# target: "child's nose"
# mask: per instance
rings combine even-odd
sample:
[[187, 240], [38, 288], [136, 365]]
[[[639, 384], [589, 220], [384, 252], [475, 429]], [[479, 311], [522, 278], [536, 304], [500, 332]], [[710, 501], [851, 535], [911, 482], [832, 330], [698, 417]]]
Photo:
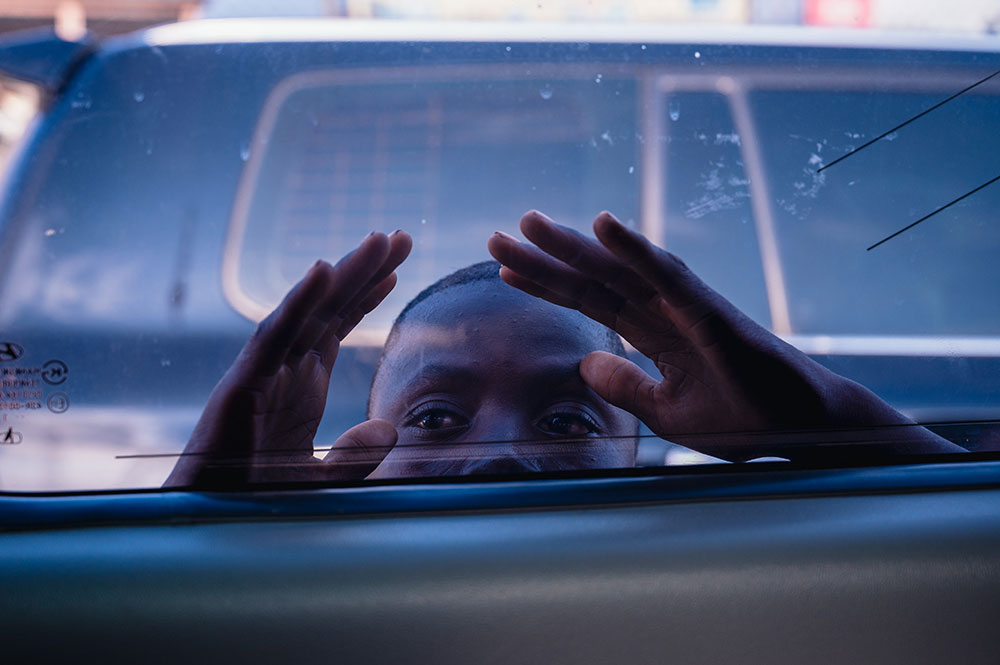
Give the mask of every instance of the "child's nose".
[[480, 474], [495, 474], [499, 475], [508, 474], [531, 473], [539, 471], [538, 465], [532, 460], [525, 459], [514, 454], [500, 456], [486, 457], [477, 459], [469, 459], [462, 470], [463, 475]]
[[519, 453], [520, 445], [538, 437], [539, 433], [531, 424], [518, 416], [502, 409], [496, 409], [492, 412], [482, 409], [477, 415], [475, 425], [468, 440], [465, 463], [462, 470], [463, 474], [506, 473], [516, 473], [535, 472], [540, 470], [537, 460], [527, 458]]

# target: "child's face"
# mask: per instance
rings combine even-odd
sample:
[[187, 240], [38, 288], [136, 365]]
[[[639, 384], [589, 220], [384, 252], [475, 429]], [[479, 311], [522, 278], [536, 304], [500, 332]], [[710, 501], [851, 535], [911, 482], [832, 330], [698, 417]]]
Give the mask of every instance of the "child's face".
[[371, 478], [503, 473], [626, 467], [634, 465], [638, 423], [633, 416], [606, 403], [584, 384], [578, 372], [579, 361], [589, 352], [603, 348], [600, 329], [580, 315], [533, 298], [503, 285], [477, 281], [435, 294], [412, 311], [386, 355], [371, 392], [370, 417], [390, 421], [400, 434], [397, 444]]

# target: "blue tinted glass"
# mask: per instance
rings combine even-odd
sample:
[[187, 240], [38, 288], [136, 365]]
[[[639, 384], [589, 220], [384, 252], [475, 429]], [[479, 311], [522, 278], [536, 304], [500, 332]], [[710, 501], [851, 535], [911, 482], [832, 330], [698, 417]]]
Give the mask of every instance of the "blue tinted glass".
[[[276, 120], [260, 125], [249, 167], [256, 176], [242, 184], [253, 195], [247, 212], [235, 218], [238, 247], [227, 248], [238, 255], [239, 287], [235, 299], [247, 298], [247, 315], [266, 314], [317, 257], [336, 257], [353, 246], [370, 230], [407, 230], [416, 242], [406, 276], [387, 301], [364, 325], [385, 331], [402, 306], [426, 284], [465, 265], [487, 259], [484, 228], [515, 230], [516, 219], [533, 207], [580, 229], [587, 229], [595, 211], [612, 206], [626, 220], [637, 218], [638, 184], [634, 81], [611, 78], [532, 78], [488, 68], [465, 68], [445, 82], [439, 72], [424, 70], [406, 73], [402, 83], [399, 70], [385, 69], [359, 80], [342, 73], [313, 73], [285, 83], [288, 88], [271, 98]], [[372, 84], [371, 79], [386, 78], [386, 83]]]
[[750, 203], [749, 178], [745, 169], [741, 136], [735, 127], [727, 97], [710, 93], [671, 93], [666, 96], [666, 118], [661, 122], [666, 143], [665, 172], [662, 177], [665, 202], [664, 245], [679, 256], [707, 282], [762, 325], [771, 325], [753, 212]]
[[794, 332], [810, 334], [951, 335], [1000, 335], [1000, 301], [992, 294], [1000, 278], [1000, 227], [994, 222], [1000, 205], [1000, 183], [985, 189], [870, 252], [865, 248], [1000, 174], [1000, 136], [994, 128], [1000, 113], [1000, 96], [976, 92], [957, 99], [819, 174], [816, 169], [948, 96], [952, 90], [980, 78], [969, 72], [949, 87], [926, 92], [846, 91], [759, 92], [752, 95], [755, 116], [758, 120], [786, 276]]

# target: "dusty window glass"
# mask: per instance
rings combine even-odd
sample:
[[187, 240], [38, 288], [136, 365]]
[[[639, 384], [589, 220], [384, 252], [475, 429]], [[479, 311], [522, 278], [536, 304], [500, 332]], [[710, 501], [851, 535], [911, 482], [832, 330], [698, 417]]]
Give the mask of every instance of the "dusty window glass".
[[[751, 203], [750, 179], [745, 162], [743, 140], [734, 120], [731, 100], [718, 92], [674, 91], [662, 93], [659, 133], [665, 140], [664, 171], [660, 176], [662, 203], [662, 243], [683, 258], [687, 264], [716, 289], [762, 325], [772, 327], [755, 216]], [[710, 76], [699, 82], [701, 88], [714, 88], [720, 77]]]
[[[940, 338], [973, 336], [1000, 349], [1000, 302], [986, 294], [1000, 279], [1000, 265], [993, 259], [1000, 248], [1000, 237], [990, 223], [1000, 203], [1000, 188], [986, 188], [882, 246], [865, 251], [883, 238], [996, 176], [1000, 138], [993, 125], [1000, 102], [998, 83], [989, 82], [825, 171], [816, 169], [956, 92], [953, 77], [927, 75], [916, 82], [911, 78], [870, 81], [872, 88], [798, 91], [760, 91], [752, 97], [763, 143], [768, 146], [764, 157], [774, 199], [775, 224], [782, 244], [792, 329], [796, 334]], [[984, 71], [970, 69], [968, 79]]]
[[484, 229], [508, 226], [529, 208], [542, 208], [582, 229], [600, 200], [616, 199], [625, 218], [635, 220], [639, 176], [636, 171], [635, 79], [608, 75], [595, 85], [593, 67], [554, 69], [544, 62], [513, 67], [494, 66], [309, 72], [281, 82], [267, 100], [250, 152], [248, 166], [240, 189], [223, 266], [227, 297], [236, 309], [255, 319], [264, 318], [318, 255], [336, 256], [347, 251], [371, 230], [407, 229], [415, 237], [410, 276], [364, 324], [370, 343], [380, 343], [398, 311], [427, 284], [455, 270], [486, 258]]
[[110, 43], [83, 62], [40, 115], [13, 164], [0, 217], [0, 368], [3, 375], [0, 489], [27, 491], [199, 485], [208, 459], [212, 486], [454, 475], [593, 471], [686, 462], [740, 462], [761, 457], [840, 464], [878, 456], [995, 449], [998, 383], [997, 312], [993, 301], [996, 185], [981, 190], [869, 253], [867, 246], [994, 177], [996, 82], [990, 82], [835, 165], [831, 161], [1000, 67], [996, 53], [829, 45], [592, 41], [593, 35], [550, 42], [301, 39], [289, 32], [245, 40], [222, 40], [197, 23]]

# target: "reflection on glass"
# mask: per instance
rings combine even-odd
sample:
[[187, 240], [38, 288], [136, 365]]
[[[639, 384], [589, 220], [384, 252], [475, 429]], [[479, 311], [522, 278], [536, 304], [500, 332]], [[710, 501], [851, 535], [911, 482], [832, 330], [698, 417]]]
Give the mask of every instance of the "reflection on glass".
[[[25, 354], [0, 368], [37, 371], [53, 360], [68, 367], [64, 384], [4, 384], [0, 447], [0, 490], [45, 490], [159, 486], [173, 469], [218, 382], [254, 330], [318, 256], [335, 263], [370, 231], [404, 230], [414, 242], [394, 288], [339, 346], [328, 384], [317, 374], [309, 390], [274, 391], [310, 423], [295, 445], [267, 433], [255, 452], [261, 465], [306, 477], [328, 453], [357, 467], [350, 477], [621, 467], [772, 457], [856, 460], [868, 441], [885, 446], [913, 438], [917, 421], [970, 450], [995, 450], [1000, 382], [1000, 311], [989, 289], [998, 279], [997, 185], [984, 189], [872, 253], [869, 244], [994, 176], [999, 78], [987, 82], [820, 174], [817, 168], [994, 70], [994, 56], [980, 51], [659, 42], [538, 42], [301, 41], [288, 33], [278, 40], [208, 43], [173, 25], [162, 42], [124, 41], [88, 60], [45, 105], [12, 162], [0, 220], [0, 344], [19, 344]], [[674, 322], [632, 292], [627, 308], [593, 266], [572, 269], [595, 282], [557, 282], [528, 297], [491, 278], [447, 289], [410, 309], [378, 363], [394, 319], [426, 287], [504, 247], [492, 231], [517, 234], [516, 218], [534, 207], [590, 238], [593, 213], [609, 208], [630, 228], [684, 259], [690, 270], [750, 320], [761, 347], [690, 366], [691, 348], [662, 343]], [[773, 391], [790, 367], [850, 378], [893, 406], [888, 421], [838, 417], [817, 426], [808, 391]], [[600, 350], [623, 359], [617, 346], [590, 333], [598, 323], [623, 338], [624, 354], [653, 384], [627, 382], [635, 396], [668, 378], [663, 408], [644, 410], [602, 393], [600, 378], [619, 365], [584, 360]], [[516, 385], [503, 418], [486, 408], [507, 384]], [[407, 369], [403, 351], [455, 354]], [[771, 332], [809, 354], [819, 369], [791, 357]], [[472, 292], [498, 304], [496, 312], [475, 309]], [[226, 430], [245, 445], [256, 433]], [[537, 271], [521, 265], [522, 277], [544, 281]], [[246, 449], [229, 455], [246, 471]], [[413, 386], [442, 378], [428, 394]], [[860, 391], [849, 404], [870, 404]], [[505, 422], [509, 436], [490, 433]], [[550, 346], [563, 356], [539, 357]]]

